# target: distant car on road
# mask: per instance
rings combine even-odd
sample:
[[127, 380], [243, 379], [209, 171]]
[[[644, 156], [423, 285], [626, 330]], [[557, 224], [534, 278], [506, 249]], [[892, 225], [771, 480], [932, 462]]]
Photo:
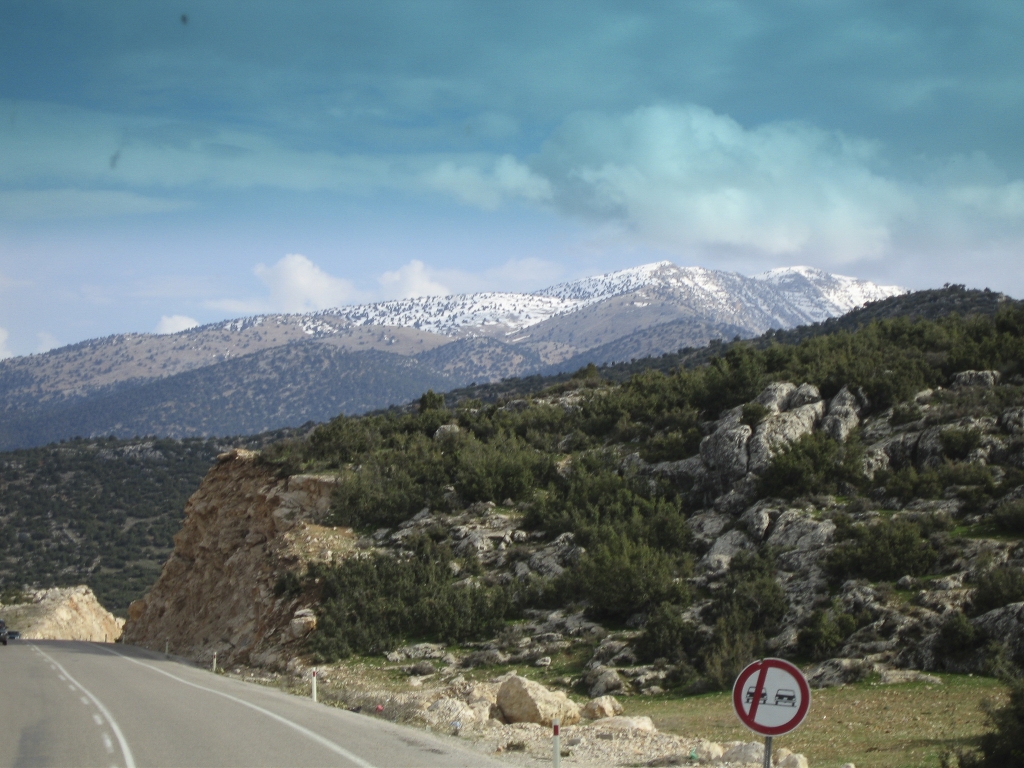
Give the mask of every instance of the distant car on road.
[[8, 644], [8, 640], [9, 634], [4, 621], [0, 619], [0, 643], [5, 646]]
[[8, 638], [10, 640], [15, 640], [20, 639], [20, 632], [16, 630], [7, 630]]

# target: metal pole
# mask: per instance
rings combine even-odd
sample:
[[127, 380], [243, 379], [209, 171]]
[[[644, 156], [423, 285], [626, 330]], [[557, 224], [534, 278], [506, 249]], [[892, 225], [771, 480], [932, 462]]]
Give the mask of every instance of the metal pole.
[[217, 652], [214, 652], [213, 656], [212, 669], [213, 672], [216, 673], [217, 667]]
[[763, 768], [771, 768], [772, 736], [766, 736], [765, 738], [764, 755]]
[[312, 673], [312, 685], [311, 694], [313, 702], [317, 702], [317, 671], [314, 669]]
[[560, 764], [560, 721], [557, 717], [552, 720], [553, 732], [553, 768], [559, 768]]

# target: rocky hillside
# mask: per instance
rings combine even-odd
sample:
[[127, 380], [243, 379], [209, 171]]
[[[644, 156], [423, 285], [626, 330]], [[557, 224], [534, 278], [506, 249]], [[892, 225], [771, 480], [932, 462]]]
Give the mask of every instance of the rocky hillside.
[[358, 413], [405, 402], [427, 389], [444, 390], [468, 384], [603, 361], [624, 360], [706, 344], [710, 339], [755, 336], [770, 328], [787, 328], [841, 314], [864, 303], [900, 293], [898, 289], [797, 267], [753, 277], [661, 262], [557, 286], [532, 294], [476, 294], [422, 298], [332, 309], [306, 315], [268, 315], [226, 321], [169, 335], [129, 334], [88, 341], [37, 355], [0, 361], [0, 448], [26, 447], [75, 436], [155, 434], [174, 437], [240, 434], [327, 419], [339, 412]]
[[151, 587], [173, 547], [173, 535], [179, 530], [186, 501], [197, 488], [218, 454], [238, 444], [255, 448], [301, 431], [289, 430], [231, 440], [115, 439], [75, 440], [39, 448], [0, 453], [0, 593], [27, 585], [34, 590], [87, 584], [105, 607], [123, 616], [129, 604]]
[[723, 688], [750, 659], [770, 652], [808, 665], [815, 685], [828, 685], [872, 674], [899, 680], [934, 670], [991, 673], [1021, 665], [1024, 651], [1024, 310], [1011, 307], [991, 318], [895, 321], [761, 351], [739, 344], [707, 366], [666, 376], [650, 372], [617, 386], [585, 374], [531, 397], [489, 405], [467, 400], [449, 411], [440, 397], [424, 397], [416, 414], [337, 419], [300, 440], [224, 457], [189, 503], [185, 525], [157, 586], [131, 609], [126, 639], [157, 646], [169, 638], [183, 654], [283, 667], [298, 656], [326, 661], [356, 654], [384, 655], [419, 676], [434, 669], [526, 664], [564, 667], [563, 689], [591, 695]]
[[[67, 588], [55, 588], [14, 595], [16, 601], [8, 605], [0, 604], [0, 619], [4, 620], [9, 630], [18, 630], [22, 640], [75, 640], [95, 642], [114, 642], [120, 637], [125, 620], [116, 618], [100, 604], [87, 585]], [[5, 597], [9, 600], [13, 596], [9, 592]]]

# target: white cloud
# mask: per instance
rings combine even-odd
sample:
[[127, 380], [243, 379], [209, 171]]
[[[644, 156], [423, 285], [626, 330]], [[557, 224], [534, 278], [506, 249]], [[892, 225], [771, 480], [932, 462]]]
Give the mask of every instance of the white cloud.
[[7, 345], [7, 341], [9, 337], [8, 331], [4, 328], [0, 326], [0, 359], [5, 359], [14, 356], [14, 354]]
[[808, 255], [836, 264], [881, 256], [889, 245], [893, 226], [915, 210], [912, 197], [904, 188], [871, 169], [875, 160], [872, 146], [804, 124], [774, 123], [747, 130], [729, 117], [696, 105], [647, 107], [622, 116], [578, 115], [570, 119], [548, 140], [537, 162], [552, 182], [555, 202], [561, 210], [606, 222], [618, 221], [644, 240], [678, 251], [707, 248], [741, 249], [790, 258]]
[[510, 155], [503, 155], [495, 160], [475, 163], [450, 160], [443, 161], [423, 175], [423, 182], [427, 187], [454, 195], [465, 203], [488, 210], [494, 210], [507, 199], [520, 198], [535, 202], [541, 202], [549, 199], [552, 193], [551, 186], [548, 180], [536, 174], [527, 166]]
[[58, 339], [51, 333], [45, 331], [41, 331], [36, 333], [37, 343], [36, 353], [43, 353], [60, 346]]
[[255, 274], [270, 288], [272, 305], [280, 311], [291, 312], [313, 311], [343, 304], [356, 293], [351, 281], [334, 277], [326, 273], [306, 257], [299, 254], [289, 254], [270, 267], [260, 264], [255, 269]]
[[155, 329], [155, 334], [171, 334], [180, 332], [200, 325], [197, 320], [188, 316], [179, 315], [162, 316]]
[[396, 270], [384, 272], [378, 280], [387, 298], [410, 298], [433, 295], [447, 295], [451, 293], [449, 289], [435, 279], [435, 273], [418, 260], [413, 260]]
[[242, 300], [226, 299], [207, 302], [210, 307], [240, 314], [265, 313], [269, 312], [300, 313], [324, 309], [347, 303], [358, 295], [351, 281], [334, 277], [325, 272], [305, 256], [298, 254], [288, 254], [270, 267], [260, 263], [254, 269], [254, 273], [269, 288], [269, 296], [263, 298]]
[[384, 272], [378, 280], [385, 299], [491, 291], [531, 291], [546, 287], [556, 282], [563, 274], [563, 268], [556, 263], [533, 257], [527, 257], [522, 259], [512, 259], [498, 266], [475, 272], [457, 269], [438, 269], [425, 264], [419, 260], [413, 260], [396, 270]]

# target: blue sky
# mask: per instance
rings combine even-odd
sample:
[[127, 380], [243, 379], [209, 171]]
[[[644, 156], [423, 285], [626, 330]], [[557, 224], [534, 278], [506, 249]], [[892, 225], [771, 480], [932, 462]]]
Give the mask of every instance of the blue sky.
[[0, 356], [29, 353], [113, 332], [174, 330], [191, 322], [436, 292], [536, 289], [557, 281], [662, 259], [750, 273], [797, 263], [915, 288], [958, 282], [1024, 296], [1024, 5], [1016, 2], [529, 2], [140, 3], [4, 1], [0, 32]]

